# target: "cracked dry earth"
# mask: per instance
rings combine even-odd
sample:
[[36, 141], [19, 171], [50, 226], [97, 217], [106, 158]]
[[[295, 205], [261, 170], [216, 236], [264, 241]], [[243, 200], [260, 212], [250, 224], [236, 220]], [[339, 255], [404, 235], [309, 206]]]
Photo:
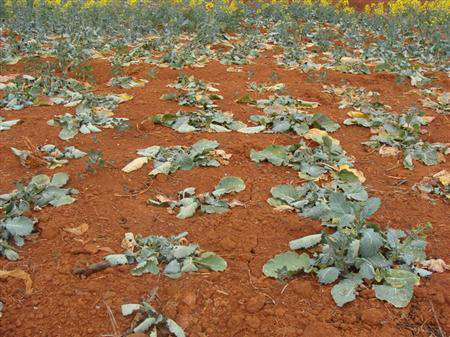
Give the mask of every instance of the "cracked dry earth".
[[[125, 90], [135, 98], [119, 106], [114, 114], [131, 119], [131, 129], [122, 133], [108, 128], [95, 136], [79, 135], [69, 143], [83, 150], [96, 149], [103, 151], [104, 159], [114, 163], [86, 174], [84, 158], [56, 170], [70, 173], [70, 186], [80, 190], [77, 201], [71, 205], [58, 208], [48, 207], [39, 212], [39, 235], [33, 236], [20, 251], [21, 259], [17, 263], [0, 259], [0, 268], [20, 268], [30, 273], [33, 280], [33, 294], [25, 297], [22, 281], [8, 279], [0, 283], [0, 297], [6, 305], [0, 325], [0, 336], [5, 337], [33, 337], [37, 336], [80, 337], [100, 336], [114, 333], [108, 309], [116, 321], [120, 331], [126, 331], [131, 319], [121, 316], [120, 304], [138, 302], [153, 289], [158, 288], [155, 305], [162, 313], [178, 322], [191, 337], [244, 337], [267, 336], [281, 337], [360, 336], [439, 336], [439, 330], [450, 332], [450, 273], [436, 274], [416, 287], [414, 298], [408, 308], [398, 309], [376, 299], [371, 290], [363, 291], [355, 301], [339, 309], [330, 296], [330, 286], [321, 286], [313, 276], [299, 276], [285, 285], [263, 276], [262, 265], [274, 255], [287, 250], [289, 240], [321, 231], [320, 223], [288, 212], [276, 212], [266, 203], [271, 187], [279, 184], [300, 182], [295, 170], [266, 164], [256, 164], [249, 159], [250, 149], [260, 150], [271, 144], [291, 144], [300, 140], [300, 136], [281, 134], [201, 133], [180, 134], [168, 128], [151, 124], [146, 118], [155, 114], [178, 110], [177, 102], [163, 102], [158, 98], [171, 90], [165, 86], [177, 79], [178, 71], [164, 68], [143, 88]], [[372, 219], [384, 226], [408, 229], [418, 224], [432, 223], [427, 251], [430, 257], [450, 259], [449, 207], [441, 200], [431, 202], [410, 189], [425, 176], [450, 167], [445, 162], [431, 168], [417, 163], [414, 171], [407, 171], [395, 157], [382, 158], [375, 152], [368, 151], [360, 144], [370, 136], [367, 129], [342, 124], [348, 110], [337, 109], [339, 98], [322, 92], [322, 84], [348, 84], [379, 92], [381, 101], [400, 113], [420, 100], [409, 83], [397, 84], [392, 74], [350, 75], [329, 71], [324, 83], [312, 81], [304, 74], [275, 67], [271, 52], [266, 52], [251, 65], [245, 65], [241, 73], [228, 73], [225, 66], [213, 61], [204, 68], [184, 70], [200, 79], [217, 83], [224, 100], [219, 102], [220, 109], [234, 113], [235, 118], [245, 121], [259, 110], [234, 102], [247, 93], [247, 72], [253, 72], [252, 81], [266, 82], [275, 70], [287, 87], [287, 93], [295, 97], [321, 103], [315, 111], [328, 115], [342, 125], [334, 134], [348, 154], [355, 158], [355, 167], [366, 175], [369, 193], [382, 199], [381, 209]], [[72, 268], [99, 261], [111, 251], [119, 252], [124, 232], [171, 235], [188, 230], [190, 241], [198, 243], [203, 249], [216, 252], [228, 261], [228, 269], [221, 273], [208, 272], [186, 273], [178, 281], [148, 274], [138, 277], [131, 276], [129, 266], [114, 267], [82, 279], [72, 275]], [[24, 168], [11, 152], [10, 147], [24, 148], [25, 138], [35, 145], [51, 143], [61, 147], [65, 143], [58, 138], [59, 129], [45, 124], [54, 115], [72, 111], [69, 107], [30, 107], [20, 112], [1, 111], [7, 119], [19, 115], [23, 123], [0, 135], [0, 192], [9, 192], [18, 178], [27, 181], [36, 174], [53, 174], [46, 167]], [[119, 170], [134, 158], [137, 149], [155, 145], [190, 145], [202, 138], [218, 140], [221, 148], [232, 155], [229, 165], [216, 168], [197, 168], [149, 180], [148, 167], [128, 174]], [[210, 191], [224, 174], [241, 176], [248, 188], [238, 196], [246, 207], [238, 207], [225, 214], [197, 215], [185, 220], [179, 220], [165, 209], [146, 205], [146, 200], [158, 194], [173, 195], [188, 186], [195, 186], [199, 192]], [[436, 117], [424, 138], [433, 142], [450, 142], [449, 118], [427, 109], [428, 114]], [[95, 61], [96, 92], [112, 92], [106, 84], [112, 75], [107, 62]], [[144, 77], [151, 65], [138, 65], [127, 68], [129, 73], [138, 78]], [[89, 224], [88, 232], [76, 237], [62, 229]], [[440, 73], [435, 83], [448, 92], [449, 80]], [[20, 65], [7, 68], [5, 73], [21, 72]]]

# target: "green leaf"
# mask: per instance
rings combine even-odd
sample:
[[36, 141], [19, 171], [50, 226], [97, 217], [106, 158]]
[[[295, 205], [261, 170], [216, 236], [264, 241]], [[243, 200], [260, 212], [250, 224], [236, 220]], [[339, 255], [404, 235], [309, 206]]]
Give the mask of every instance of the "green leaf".
[[141, 305], [139, 304], [123, 304], [121, 307], [121, 311], [123, 316], [127, 316], [132, 314], [133, 312], [141, 309]]
[[304, 249], [312, 247], [316, 245], [320, 242], [322, 238], [322, 234], [320, 233], [321, 234], [316, 234], [303, 237], [302, 238], [290, 241], [289, 244], [291, 250]]
[[181, 276], [181, 264], [175, 259], [173, 259], [167, 264], [164, 270], [164, 274], [171, 277], [176, 276], [173, 278], [179, 278], [177, 277]]
[[79, 132], [78, 129], [72, 129], [64, 128], [60, 131], [59, 136], [59, 138], [63, 140], [68, 140], [76, 136], [78, 133]]
[[177, 337], [184, 337], [186, 336], [184, 331], [176, 322], [171, 319], [167, 319], [166, 324], [169, 331], [170, 332]]
[[420, 280], [419, 276], [414, 273], [407, 270], [399, 269], [388, 269], [384, 278], [387, 283], [391, 286], [395, 288], [412, 287], [419, 284]]
[[310, 260], [309, 256], [305, 253], [300, 255], [295, 252], [290, 251], [288, 252], [282, 253], [275, 256], [266, 263], [263, 267], [263, 272], [266, 276], [274, 278], [279, 278], [279, 272], [285, 269], [290, 277], [295, 274], [301, 271], [310, 268]]
[[379, 209], [381, 205], [381, 200], [378, 198], [374, 197], [368, 199], [361, 212], [360, 218], [364, 221], [365, 220], [371, 216]]
[[243, 127], [238, 129], [237, 131], [241, 133], [248, 134], [255, 134], [263, 131], [267, 128], [263, 125], [259, 126], [249, 127]]
[[69, 179], [69, 175], [66, 173], [61, 172], [53, 175], [53, 176], [50, 183], [51, 186], [62, 187], [67, 184], [67, 183]]
[[195, 201], [191, 203], [183, 206], [181, 207], [179, 213], [177, 214], [177, 218], [181, 219], [185, 219], [193, 216], [199, 206], [199, 204]]
[[339, 129], [339, 124], [333, 121], [333, 120], [323, 114], [317, 113], [313, 115], [312, 122], [312, 126], [318, 128], [320, 128], [324, 130], [329, 132], [333, 132]]
[[42, 188], [50, 184], [50, 179], [47, 175], [41, 174], [35, 176], [30, 180], [30, 184], [34, 184], [35, 185], [39, 188]]
[[157, 167], [154, 168], [149, 174], [149, 176], [153, 177], [159, 174], [169, 174], [172, 168], [173, 163], [171, 161], [167, 161]]
[[157, 155], [161, 148], [160, 146], [150, 146], [150, 147], [142, 149], [139, 149], [137, 152], [138, 155], [147, 157], [152, 158], [153, 158]]
[[198, 268], [203, 268], [208, 269], [214, 271], [224, 271], [227, 267], [227, 263], [223, 258], [212, 252], [205, 252], [198, 257], [194, 258], [194, 263], [200, 267]]
[[150, 273], [156, 275], [158, 275], [160, 271], [159, 272], [159, 267], [157, 258], [155, 257], [151, 257], [146, 260], [142, 262], [139, 263], [135, 268], [131, 270], [131, 274], [135, 276], [140, 276], [146, 273]]
[[180, 245], [176, 246], [174, 246], [172, 252], [175, 258], [180, 259], [187, 257], [191, 255], [198, 249], [198, 245], [192, 244], [191, 244], [187, 246]]
[[33, 230], [34, 226], [33, 226], [37, 221], [29, 218], [25, 216], [19, 216], [11, 218], [7, 218], [3, 221], [3, 225], [10, 234], [14, 236], [25, 236], [31, 234]]
[[135, 333], [143, 333], [147, 331], [156, 321], [157, 320], [153, 317], [147, 317], [146, 319], [142, 321], [139, 325], [134, 328], [133, 331]]
[[378, 253], [379, 249], [381, 248], [383, 244], [383, 240], [380, 234], [376, 232], [371, 228], [370, 228], [363, 230], [363, 235], [360, 241], [360, 253], [362, 257], [369, 257], [373, 256]]
[[288, 158], [287, 150], [285, 146], [277, 145], [271, 145], [261, 151], [257, 151], [252, 149], [250, 155], [251, 160], [257, 162], [268, 161], [273, 164], [277, 166], [281, 166], [283, 164], [287, 162]]
[[331, 291], [332, 296], [336, 304], [340, 307], [349, 302], [355, 300], [356, 296], [355, 292], [357, 287], [361, 282], [360, 280], [348, 279], [342, 279], [338, 284], [334, 285]]
[[203, 204], [201, 206], [201, 210], [203, 213], [212, 214], [221, 214], [225, 213], [229, 211], [229, 207], [227, 206], [219, 206]]
[[213, 141], [204, 139], [202, 139], [192, 145], [190, 149], [190, 155], [194, 157], [200, 154], [203, 154], [215, 149], [220, 145], [217, 141]]
[[67, 205], [71, 204], [77, 200], [69, 195], [63, 195], [61, 196], [56, 198], [50, 201], [50, 204], [55, 207], [64, 206], [62, 205]]
[[221, 196], [225, 194], [236, 192], [240, 192], [244, 190], [246, 186], [245, 185], [244, 181], [239, 177], [231, 176], [227, 176], [229, 177], [223, 177], [215, 188], [213, 195], [217, 197]]
[[112, 254], [104, 257], [104, 259], [114, 266], [119, 265], [123, 265], [128, 264], [128, 260], [125, 254]]
[[271, 191], [272, 196], [277, 199], [280, 199], [290, 204], [298, 200], [300, 196], [300, 194], [296, 188], [295, 186], [286, 184], [284, 185], [279, 185], [272, 188]]
[[397, 308], [402, 308], [407, 306], [411, 300], [413, 295], [413, 287], [394, 288], [388, 285], [374, 285], [373, 288], [375, 290], [375, 294], [378, 299], [386, 301], [393, 305]]
[[338, 268], [334, 267], [330, 267], [322, 269], [317, 273], [317, 275], [320, 283], [325, 284], [329, 284], [337, 280], [338, 276], [339, 278], [340, 271]]

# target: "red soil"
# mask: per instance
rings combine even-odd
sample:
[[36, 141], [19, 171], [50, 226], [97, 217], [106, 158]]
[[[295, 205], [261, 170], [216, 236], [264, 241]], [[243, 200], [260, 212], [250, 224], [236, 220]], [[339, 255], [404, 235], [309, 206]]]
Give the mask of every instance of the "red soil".
[[[19, 178], [25, 181], [39, 173], [54, 174], [46, 168], [24, 169], [9, 147], [25, 148], [24, 136], [36, 145], [51, 143], [61, 146], [74, 145], [82, 150], [101, 149], [105, 159], [114, 161], [114, 167], [99, 168], [95, 174], [84, 172], [85, 159], [75, 160], [58, 170], [71, 174], [70, 186], [80, 189], [78, 200], [72, 205], [59, 208], [48, 207], [37, 213], [40, 234], [30, 239], [20, 251], [22, 259], [16, 263], [0, 259], [0, 269], [22, 268], [32, 275], [34, 294], [25, 297], [22, 282], [10, 279], [1, 282], [0, 298], [6, 305], [0, 322], [0, 336], [5, 337], [92, 337], [113, 333], [107, 309], [111, 309], [121, 331], [125, 331], [131, 320], [120, 315], [120, 304], [135, 303], [158, 286], [158, 300], [155, 305], [165, 314], [182, 325], [190, 336], [227, 337], [275, 336], [283, 337], [378, 336], [382, 337], [439, 336], [439, 328], [450, 333], [450, 273], [436, 274], [416, 288], [414, 299], [407, 308], [397, 309], [376, 299], [371, 291], [363, 291], [357, 300], [339, 309], [332, 300], [329, 286], [321, 286], [312, 276], [301, 276], [284, 285], [264, 277], [261, 270], [264, 263], [275, 254], [287, 251], [287, 241], [322, 230], [318, 222], [301, 218], [293, 213], [276, 213], [266, 202], [271, 187], [283, 183], [300, 183], [294, 170], [267, 164], [257, 165], [248, 159], [251, 148], [261, 149], [272, 143], [291, 144], [301, 139], [297, 136], [274, 134], [247, 135], [238, 133], [225, 134], [215, 133], [180, 134], [145, 121], [149, 116], [179, 109], [176, 103], [160, 101], [159, 96], [171, 90], [165, 86], [177, 79], [178, 71], [160, 68], [157, 75], [142, 89], [127, 90], [135, 99], [119, 106], [115, 116], [131, 118], [132, 127], [128, 132], [105, 130], [95, 136], [80, 135], [66, 144], [57, 137], [60, 128], [47, 126], [46, 121], [55, 115], [73, 111], [63, 107], [34, 107], [18, 112], [0, 110], [2, 117], [22, 119], [24, 123], [0, 134], [0, 193], [8, 193]], [[449, 207], [440, 200], [432, 203], [413, 192], [410, 187], [424, 177], [450, 166], [444, 163], [430, 168], [417, 163], [414, 171], [407, 171], [394, 157], [382, 158], [376, 153], [366, 151], [360, 143], [369, 137], [368, 129], [344, 126], [332, 136], [340, 140], [345, 150], [356, 159], [355, 166], [366, 174], [368, 191], [382, 199], [382, 208], [372, 219], [382, 225], [406, 229], [429, 221], [434, 225], [429, 234], [428, 256], [450, 260]], [[230, 267], [223, 273], [191, 273], [177, 280], [149, 275], [133, 277], [128, 266], [112, 268], [81, 280], [70, 273], [74, 267], [99, 261], [106, 254], [104, 246], [118, 252], [125, 232], [170, 235], [187, 230], [190, 240], [226, 258]], [[255, 63], [244, 67], [243, 73], [228, 73], [225, 66], [213, 61], [205, 68], [185, 71], [205, 80], [216, 82], [225, 100], [219, 103], [222, 110], [234, 112], [236, 118], [246, 121], [257, 109], [235, 103], [246, 92], [247, 70], [254, 73], [253, 81], [267, 82], [272, 72], [276, 72], [292, 96], [322, 103], [317, 110], [341, 122], [346, 118], [346, 111], [337, 109], [337, 99], [322, 92], [322, 84], [309, 81], [305, 74], [276, 67], [270, 54], [265, 53]], [[234, 154], [229, 165], [218, 168], [198, 168], [148, 180], [149, 167], [125, 175], [120, 169], [135, 157], [136, 149], [154, 145], [189, 145], [202, 138], [217, 139], [226, 152]], [[186, 220], [179, 220], [162, 208], [147, 206], [146, 200], [157, 193], [171, 195], [188, 186], [194, 186], [201, 192], [211, 190], [223, 175], [236, 175], [243, 178], [248, 187], [239, 197], [247, 205], [222, 215], [198, 215]], [[419, 102], [409, 83], [396, 84], [393, 74], [347, 75], [330, 71], [326, 83], [340, 85], [343, 81], [380, 92], [382, 101], [400, 112]], [[425, 138], [430, 141], [450, 142], [448, 118], [428, 112], [436, 117]], [[104, 62], [96, 61], [94, 69], [99, 91], [113, 91], [104, 84], [110, 79], [110, 70]], [[89, 230], [79, 238], [66, 232], [62, 228], [78, 226], [83, 223], [89, 224]], [[128, 68], [137, 77], [145, 77], [149, 64]], [[447, 78], [440, 76], [438, 82], [448, 92], [450, 84]], [[408, 181], [402, 185], [397, 185], [400, 178]]]

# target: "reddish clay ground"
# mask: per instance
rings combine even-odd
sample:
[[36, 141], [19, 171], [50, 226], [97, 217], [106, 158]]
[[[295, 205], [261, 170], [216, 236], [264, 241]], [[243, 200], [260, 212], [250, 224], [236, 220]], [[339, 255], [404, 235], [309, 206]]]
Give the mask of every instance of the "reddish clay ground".
[[[414, 299], [408, 307], [400, 310], [376, 299], [371, 291], [364, 291], [358, 299], [339, 309], [331, 298], [329, 286], [320, 286], [312, 276], [300, 276], [286, 286], [263, 276], [261, 267], [272, 255], [288, 250], [288, 241], [321, 230], [318, 222], [301, 218], [293, 213], [276, 213], [266, 202], [271, 187], [283, 183], [299, 183], [296, 171], [267, 164], [258, 165], [248, 159], [251, 148], [261, 149], [271, 143], [291, 144], [300, 140], [298, 136], [270, 134], [181, 134], [145, 121], [150, 115], [178, 110], [177, 103], [160, 101], [159, 96], [171, 90], [165, 86], [177, 79], [178, 71], [160, 68], [157, 76], [141, 89], [127, 90], [135, 99], [119, 106], [115, 116], [131, 118], [132, 128], [128, 131], [105, 130], [94, 137], [79, 135], [69, 143], [83, 150], [96, 149], [103, 151], [105, 159], [114, 161], [114, 167], [99, 168], [95, 174], [85, 172], [85, 159], [75, 160], [58, 170], [71, 174], [70, 186], [81, 190], [75, 204], [59, 208], [47, 207], [37, 214], [40, 233], [26, 243], [20, 251], [22, 259], [15, 263], [0, 259], [0, 269], [21, 268], [32, 275], [34, 294], [25, 297], [23, 282], [9, 279], [0, 284], [0, 297], [6, 304], [0, 323], [0, 337], [92, 337], [113, 333], [107, 309], [111, 309], [121, 331], [125, 331], [131, 321], [120, 314], [120, 304], [137, 302], [153, 289], [158, 288], [157, 308], [184, 327], [189, 336], [208, 337], [247, 337], [262, 336], [285, 337], [377, 336], [382, 337], [439, 336], [439, 328], [450, 333], [450, 273], [436, 274], [416, 288]], [[369, 137], [368, 129], [344, 126], [332, 136], [340, 140], [345, 150], [356, 159], [356, 167], [366, 175], [368, 191], [382, 199], [382, 207], [373, 220], [385, 226], [407, 229], [430, 221], [434, 225], [429, 234], [428, 256], [450, 260], [449, 208], [441, 199], [431, 204], [410, 188], [424, 177], [450, 166], [444, 163], [430, 168], [417, 163], [414, 171], [407, 171], [394, 157], [382, 158], [376, 153], [366, 151], [360, 143]], [[105, 247], [119, 252], [124, 232], [170, 235], [188, 230], [190, 240], [224, 257], [230, 267], [223, 273], [190, 273], [177, 280], [149, 275], [133, 278], [127, 266], [111, 268], [84, 279], [76, 278], [71, 272], [74, 267], [99, 261], [106, 254]], [[251, 81], [267, 82], [273, 70], [278, 74], [292, 96], [322, 103], [317, 110], [341, 122], [346, 118], [345, 111], [337, 109], [337, 99], [322, 92], [322, 83], [308, 81], [306, 74], [275, 67], [271, 54], [265, 53], [252, 65], [244, 66], [243, 73], [228, 73], [225, 66], [213, 61], [205, 68], [185, 71], [201, 79], [221, 83], [218, 87], [225, 99], [218, 104], [222, 110], [234, 112], [235, 117], [244, 121], [258, 110], [234, 102], [246, 93], [247, 70], [255, 74]], [[25, 169], [11, 152], [10, 147], [25, 148], [24, 136], [36, 145], [52, 143], [58, 146], [67, 145], [57, 137], [60, 129], [45, 124], [50, 117], [72, 110], [60, 107], [32, 107], [19, 112], [2, 111], [3, 117], [22, 119], [24, 123], [0, 134], [0, 193], [9, 192], [18, 178], [26, 181], [34, 175], [55, 173], [45, 168]], [[120, 168], [134, 158], [136, 149], [154, 145], [189, 145], [202, 138], [216, 139], [227, 152], [233, 154], [230, 165], [217, 168], [198, 168], [148, 180], [149, 167], [129, 174], [122, 173]], [[162, 208], [147, 206], [146, 200], [157, 193], [171, 195], [188, 186], [194, 186], [201, 192], [211, 190], [224, 174], [242, 176], [248, 187], [239, 197], [247, 205], [222, 215], [198, 215], [186, 220], [179, 220]], [[380, 100], [399, 112], [419, 102], [409, 83], [396, 84], [393, 74], [347, 75], [329, 71], [327, 83], [339, 85], [343, 82], [381, 92]], [[428, 141], [450, 142], [449, 119], [427, 110], [436, 117], [425, 137]], [[96, 62], [95, 69], [99, 92], [112, 90], [104, 84], [110, 79], [110, 70], [104, 63]], [[66, 232], [62, 228], [78, 226], [83, 223], [89, 224], [89, 230], [80, 238]], [[144, 77], [151, 65], [139, 65], [128, 69], [137, 77]], [[436, 82], [448, 91], [450, 87], [449, 80], [442, 76]], [[398, 185], [399, 179], [407, 179], [406, 184]], [[7, 74], [17, 69], [9, 68]]]

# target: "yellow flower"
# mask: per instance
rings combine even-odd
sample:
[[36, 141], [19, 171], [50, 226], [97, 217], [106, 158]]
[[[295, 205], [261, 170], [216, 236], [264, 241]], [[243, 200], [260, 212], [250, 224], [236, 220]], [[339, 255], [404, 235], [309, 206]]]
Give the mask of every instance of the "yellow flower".
[[209, 2], [205, 4], [205, 8], [208, 12], [209, 11], [213, 9], [215, 5], [212, 1]]

